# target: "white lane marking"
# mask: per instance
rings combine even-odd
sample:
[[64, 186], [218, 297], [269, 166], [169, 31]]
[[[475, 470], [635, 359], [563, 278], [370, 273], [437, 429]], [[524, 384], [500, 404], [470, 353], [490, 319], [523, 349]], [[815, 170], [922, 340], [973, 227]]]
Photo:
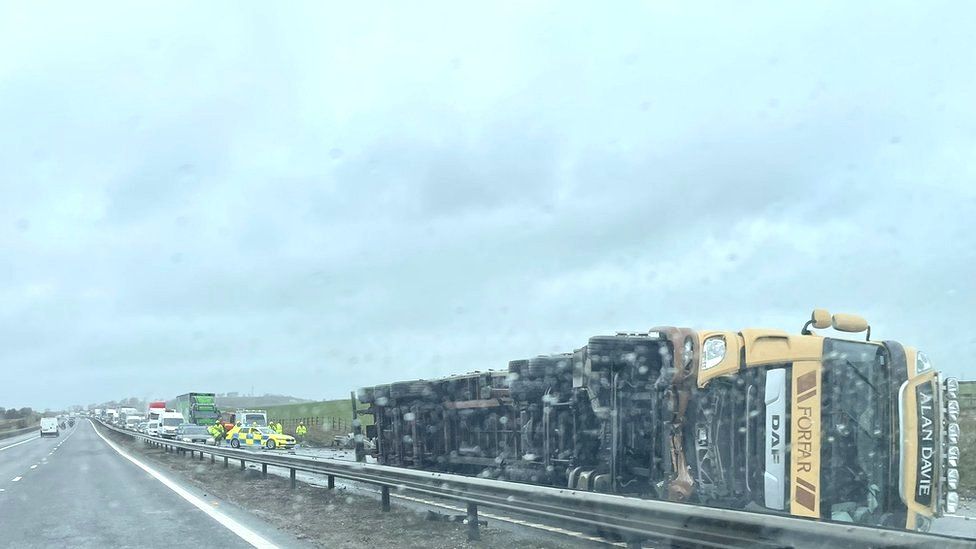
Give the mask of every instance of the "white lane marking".
[[38, 435], [31, 438], [15, 443], [5, 447], [0, 448], [0, 452], [1, 451], [35, 440], [39, 439], [41, 437]]
[[31, 466], [30, 469], [36, 469], [38, 466], [38, 464], [35, 464]]
[[23, 478], [20, 476], [18, 476], [14, 478], [13, 477], [12, 482], [17, 482], [21, 480]]
[[257, 548], [277, 549], [276, 545], [230, 517], [215, 509], [196, 496], [190, 493], [160, 473], [130, 455], [105, 437], [92, 425], [95, 432], [101, 439], [119, 454], [149, 474], [187, 501], [205, 513], [217, 522], [245, 541]]

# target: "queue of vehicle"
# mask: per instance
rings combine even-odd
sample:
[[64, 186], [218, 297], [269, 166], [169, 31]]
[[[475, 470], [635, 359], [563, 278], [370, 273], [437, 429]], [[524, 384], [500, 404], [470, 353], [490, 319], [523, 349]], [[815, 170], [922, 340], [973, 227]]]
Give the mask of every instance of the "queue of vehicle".
[[227, 445], [234, 448], [251, 447], [273, 450], [294, 448], [297, 442], [295, 438], [280, 431], [280, 423], [276, 424], [278, 430], [272, 427], [265, 410], [239, 410], [220, 412], [216, 407], [213, 393], [187, 393], [178, 397], [169, 403], [162, 401], [151, 402], [146, 412], [140, 413], [134, 408], [108, 408], [91, 410], [92, 416], [117, 427], [181, 442]]

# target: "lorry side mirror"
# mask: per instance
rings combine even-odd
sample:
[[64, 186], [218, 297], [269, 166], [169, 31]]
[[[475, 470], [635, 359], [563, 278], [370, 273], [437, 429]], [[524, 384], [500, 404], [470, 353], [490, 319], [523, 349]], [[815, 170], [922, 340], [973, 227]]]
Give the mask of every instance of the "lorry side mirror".
[[832, 318], [829, 312], [825, 309], [814, 309], [811, 316], [811, 320], [813, 328], [820, 329], [825, 329], [830, 327], [832, 322]]
[[832, 316], [832, 325], [835, 330], [844, 332], [855, 333], [867, 331], [867, 339], [870, 340], [870, 327], [866, 319], [857, 315], [839, 313]]
[[807, 321], [801, 330], [801, 334], [806, 335], [811, 335], [810, 328], [811, 327], [818, 329], [828, 329], [831, 325], [832, 319], [830, 313], [825, 309], [813, 309], [810, 320]]

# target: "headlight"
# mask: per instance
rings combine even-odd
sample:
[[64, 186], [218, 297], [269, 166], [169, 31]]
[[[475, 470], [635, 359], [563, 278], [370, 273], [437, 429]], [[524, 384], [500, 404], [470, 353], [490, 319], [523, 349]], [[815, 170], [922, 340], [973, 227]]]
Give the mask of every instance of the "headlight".
[[952, 445], [958, 445], [960, 432], [960, 427], [958, 423], [949, 423], [947, 429], [947, 435], [948, 443]]
[[959, 446], [950, 445], [947, 450], [947, 462], [948, 466], [953, 468], [958, 467], [958, 463], [960, 454]]
[[948, 418], [950, 422], [958, 422], [960, 410], [959, 404], [957, 400], [949, 400], [947, 403], [947, 412]]
[[706, 370], [718, 365], [724, 358], [726, 353], [726, 343], [723, 336], [710, 337], [704, 342], [702, 350], [701, 369]]
[[959, 382], [957, 378], [947, 378], [945, 382], [946, 386], [946, 397], [950, 399], [958, 399]]
[[192, 439], [187, 437], [183, 437], [182, 440], [182, 441], [187, 442], [192, 442]]
[[949, 491], [946, 496], [946, 512], [950, 514], [956, 513], [958, 505], [958, 493], [954, 491]]
[[931, 518], [916, 513], [916, 530], [922, 532], [929, 532], [931, 529], [932, 522]]
[[915, 366], [916, 374], [920, 374], [932, 369], [932, 365], [927, 356], [923, 352], [919, 351], [916, 356], [916, 364]]
[[947, 485], [950, 490], [956, 490], [958, 486], [959, 476], [958, 469], [954, 468], [949, 468], [947, 471]]

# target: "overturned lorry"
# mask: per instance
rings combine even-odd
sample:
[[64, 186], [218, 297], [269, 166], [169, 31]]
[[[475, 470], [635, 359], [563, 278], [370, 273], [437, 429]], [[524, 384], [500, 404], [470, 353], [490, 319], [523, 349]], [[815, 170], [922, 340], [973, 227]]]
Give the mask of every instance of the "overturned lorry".
[[[592, 337], [585, 346], [572, 352], [511, 361], [507, 370], [465, 374], [441, 379], [408, 381], [360, 389], [359, 400], [369, 404], [376, 423], [376, 458], [383, 464], [683, 502], [922, 530], [945, 511], [955, 512], [958, 477], [958, 381], [942, 378], [922, 352], [892, 341], [870, 341], [870, 327], [859, 317], [816, 310], [799, 335], [768, 329], [748, 329], [732, 332], [660, 327], [644, 332]], [[823, 336], [811, 329], [868, 333], [865, 342]]]

